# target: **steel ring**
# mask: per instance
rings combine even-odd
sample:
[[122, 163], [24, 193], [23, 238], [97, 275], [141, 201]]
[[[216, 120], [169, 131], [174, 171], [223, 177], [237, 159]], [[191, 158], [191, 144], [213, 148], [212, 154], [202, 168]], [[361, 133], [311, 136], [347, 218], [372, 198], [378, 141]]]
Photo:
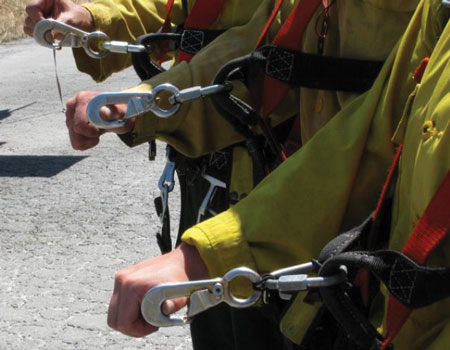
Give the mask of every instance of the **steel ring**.
[[[181, 104], [175, 104], [172, 108], [168, 109], [165, 109], [161, 108], [155, 104], [153, 108], [152, 107], [152, 112], [157, 116], [161, 118], [167, 118], [172, 116], [177, 113], [180, 108]], [[158, 94], [165, 91], [170, 92], [174, 95], [178, 94], [180, 92], [178, 88], [171, 84], [165, 83], [157, 86], [152, 90], [154, 97], [155, 101]]]
[[83, 46], [87, 55], [91, 57], [96, 59], [100, 59], [106, 56], [106, 55], [110, 52], [104, 49], [99, 51], [96, 51], [92, 49], [92, 45], [93, 41], [107, 42], [111, 41], [108, 35], [100, 31], [96, 31], [91, 33], [90, 33], [82, 38], [83, 42]]
[[239, 277], [243, 277], [248, 279], [253, 284], [260, 282], [262, 279], [260, 275], [256, 272], [251, 269], [245, 267], [242, 267], [231, 270], [222, 278], [227, 284], [227, 288], [225, 288], [225, 299], [226, 303], [232, 307], [239, 308], [244, 308], [252, 306], [259, 300], [263, 292], [259, 290], [254, 290], [253, 295], [247, 298], [237, 298], [231, 293], [229, 283], [230, 285], [231, 281]]

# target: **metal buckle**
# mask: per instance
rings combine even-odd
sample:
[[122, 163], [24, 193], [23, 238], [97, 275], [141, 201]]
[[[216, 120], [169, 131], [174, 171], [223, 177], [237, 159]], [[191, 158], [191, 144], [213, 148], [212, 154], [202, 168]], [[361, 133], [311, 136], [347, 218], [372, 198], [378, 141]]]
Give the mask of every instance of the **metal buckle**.
[[[239, 308], [244, 308], [252, 306], [260, 299], [262, 292], [255, 289], [252, 295], [244, 299], [238, 298], [231, 293], [230, 288], [230, 283], [235, 279], [239, 277], [248, 279], [253, 284], [257, 283], [261, 281], [261, 276], [253, 270], [243, 267], [230, 270], [223, 278], [177, 283], [170, 283], [157, 286], [149, 290], [145, 295], [141, 304], [141, 313], [144, 319], [149, 323], [157, 327], [164, 327], [177, 326], [187, 324], [192, 320], [192, 317], [222, 302], [226, 303], [232, 307]], [[189, 297], [189, 306], [186, 314], [182, 316], [174, 315], [165, 315], [162, 311], [162, 306], [164, 301], [184, 296]]]
[[208, 190], [204, 198], [198, 211], [197, 223], [199, 223], [204, 215], [205, 215], [207, 210], [213, 215], [218, 215], [214, 211], [209, 208], [208, 207], [218, 187], [226, 189], [226, 183], [209, 175], [205, 173], [205, 170], [203, 170], [201, 175], [204, 179], [210, 183], [209, 189]]
[[173, 191], [175, 184], [174, 175], [176, 166], [175, 162], [170, 160], [170, 149], [169, 146], [166, 150], [166, 159], [167, 159], [165, 167], [162, 173], [158, 183], [158, 187], [160, 191], [161, 195], [162, 205], [162, 210], [160, 219], [163, 224], [164, 219], [168, 206], [169, 193]]

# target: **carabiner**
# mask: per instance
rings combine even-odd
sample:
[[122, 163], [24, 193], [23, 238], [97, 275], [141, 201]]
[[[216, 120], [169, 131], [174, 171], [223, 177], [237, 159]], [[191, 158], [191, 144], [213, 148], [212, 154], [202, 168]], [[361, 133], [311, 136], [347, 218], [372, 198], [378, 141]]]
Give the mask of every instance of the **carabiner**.
[[[107, 34], [97, 31], [90, 33], [84, 31], [72, 26], [53, 19], [45, 19], [38, 22], [35, 26], [33, 36], [35, 38], [36, 42], [43, 46], [54, 49], [59, 49], [63, 47], [83, 48], [90, 57], [97, 58], [101, 58], [107, 55], [108, 51], [104, 49], [99, 51], [96, 51], [92, 48], [95, 41], [104, 42], [109, 42], [109, 38]], [[49, 40], [49, 35], [52, 31], [60, 34], [64, 37], [58, 42], [53, 42]]]
[[[152, 92], [114, 92], [112, 93], [104, 93], [96, 96], [91, 100], [89, 102], [86, 111], [86, 113], [90, 123], [100, 129], [108, 129], [117, 128], [125, 126], [127, 120], [146, 111], [151, 109], [154, 103], [153, 98], [154, 96]], [[107, 121], [102, 118], [100, 114], [100, 109], [104, 106], [115, 104], [120, 104], [122, 103], [127, 103], [127, 109], [125, 115], [119, 120]]]
[[[166, 327], [183, 325], [189, 323], [192, 319], [192, 317], [222, 302], [236, 308], [244, 308], [252, 306], [260, 299], [262, 292], [258, 290], [254, 290], [253, 294], [247, 298], [243, 299], [235, 297], [231, 292], [229, 286], [230, 282], [239, 277], [248, 279], [251, 283], [255, 284], [261, 282], [261, 275], [250, 269], [245, 267], [241, 267], [232, 270], [225, 274], [223, 278], [177, 283], [170, 283], [157, 286], [149, 290], [145, 295], [141, 304], [141, 313], [143, 317], [148, 323], [158, 327]], [[183, 316], [173, 315], [165, 315], [162, 311], [162, 306], [164, 301], [184, 296], [189, 297], [189, 304], [187, 313]]]
[[[161, 118], [166, 118], [174, 115], [179, 109], [181, 105], [176, 105], [169, 109], [163, 109], [157, 105], [157, 96], [162, 92], [168, 91], [174, 94], [179, 91], [176, 87], [170, 84], [162, 84], [157, 86], [150, 92], [121, 92], [103, 93], [96, 96], [89, 102], [86, 111], [89, 121], [98, 128], [105, 129], [109, 129], [121, 127], [125, 125], [127, 119], [140, 115], [146, 112], [151, 112]], [[119, 120], [111, 121], [104, 120], [100, 115], [100, 108], [104, 106], [122, 103], [127, 103], [127, 109], [124, 117]]]

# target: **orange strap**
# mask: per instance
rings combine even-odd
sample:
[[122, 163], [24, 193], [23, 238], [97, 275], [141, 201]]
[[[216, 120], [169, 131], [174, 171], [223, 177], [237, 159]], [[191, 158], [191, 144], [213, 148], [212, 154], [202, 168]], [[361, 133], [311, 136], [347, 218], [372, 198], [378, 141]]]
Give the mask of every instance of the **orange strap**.
[[175, 0], [168, 0], [166, 8], [166, 17], [162, 27], [162, 32], [166, 33], [171, 31], [171, 21], [170, 16], [173, 6]]
[[273, 10], [268, 20], [259, 37], [257, 41], [257, 43], [255, 47], [256, 49], [260, 47], [267, 34], [275, 19], [275, 18], [279, 11], [283, 2], [283, 0], [278, 0], [278, 1]]

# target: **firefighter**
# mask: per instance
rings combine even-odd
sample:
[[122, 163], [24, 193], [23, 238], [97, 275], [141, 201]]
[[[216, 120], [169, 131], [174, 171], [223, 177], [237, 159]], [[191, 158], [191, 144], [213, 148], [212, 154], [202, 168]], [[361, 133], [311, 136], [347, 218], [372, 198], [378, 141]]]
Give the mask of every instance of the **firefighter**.
[[[145, 291], [157, 284], [224, 275], [230, 269], [244, 264], [263, 273], [316, 258], [324, 245], [339, 233], [355, 225], [366, 217], [375, 206], [381, 186], [393, 157], [395, 144], [404, 144], [393, 197], [390, 249], [400, 250], [450, 170], [449, 123], [446, 98], [450, 87], [448, 81], [449, 40], [447, 27], [448, 10], [437, 0], [422, 0], [419, 5], [402, 39], [392, 52], [374, 85], [368, 92], [352, 101], [312, 138], [305, 146], [271, 174], [245, 199], [228, 211], [190, 229], [183, 235], [184, 245], [168, 255], [145, 261], [118, 274], [109, 314], [113, 327], [127, 334], [147, 334], [155, 330], [140, 318], [139, 301]], [[393, 341], [395, 349], [445, 349], [449, 341], [450, 308], [448, 299], [413, 312]], [[295, 343], [300, 344], [317, 308], [303, 302], [304, 295], [299, 295], [285, 314], [281, 324], [282, 332]], [[428, 263], [433, 266], [449, 266], [447, 238], [431, 254]], [[423, 59], [431, 57], [422, 77], [415, 80], [411, 78]], [[173, 312], [184, 304], [186, 300], [179, 299], [165, 305], [166, 312]], [[386, 335], [386, 324], [381, 316], [372, 319]], [[373, 315], [382, 316], [385, 308], [381, 305], [375, 305], [379, 309]], [[126, 304], [129, 313], [123, 313]]]

